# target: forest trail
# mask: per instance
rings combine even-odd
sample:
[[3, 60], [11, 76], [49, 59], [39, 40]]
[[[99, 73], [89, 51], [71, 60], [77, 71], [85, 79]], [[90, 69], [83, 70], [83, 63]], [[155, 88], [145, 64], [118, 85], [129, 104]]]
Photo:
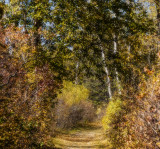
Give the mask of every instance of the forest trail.
[[90, 127], [84, 127], [77, 129], [71, 131], [67, 133], [57, 135], [53, 140], [53, 142], [57, 148], [66, 149], [107, 149], [107, 140], [103, 130], [102, 127], [98, 126]]

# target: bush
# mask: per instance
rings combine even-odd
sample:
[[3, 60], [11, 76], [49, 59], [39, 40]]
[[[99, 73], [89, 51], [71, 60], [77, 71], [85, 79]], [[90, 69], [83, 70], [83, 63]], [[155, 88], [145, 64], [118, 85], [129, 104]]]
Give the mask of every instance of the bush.
[[126, 144], [128, 148], [147, 149], [159, 149], [160, 147], [160, 115], [159, 117], [160, 111], [160, 74], [156, 74], [158, 75], [153, 75], [145, 82], [140, 84], [139, 87], [139, 92], [136, 97], [135, 100], [137, 104], [134, 103], [132, 107], [132, 112], [126, 117], [127, 119], [128, 124], [133, 127], [128, 127], [128, 130], [130, 133], [128, 144]]
[[81, 101], [81, 102], [70, 105], [66, 104], [63, 100], [59, 100], [55, 108], [55, 118], [56, 126], [59, 128], [72, 128], [77, 126], [81, 123], [83, 123], [92, 122], [94, 119], [96, 115], [95, 114], [95, 110], [91, 102], [89, 101]]
[[104, 116], [103, 121], [103, 125], [106, 131], [107, 137], [109, 141], [107, 144], [111, 146], [108, 148], [117, 149], [159, 149], [160, 147], [160, 115], [159, 117], [160, 111], [160, 79], [160, 74], [157, 74], [157, 76], [153, 75], [146, 81], [139, 84], [139, 92], [132, 96], [132, 98], [128, 98], [123, 96], [123, 100], [118, 99], [116, 100], [112, 100], [108, 105], [106, 112], [106, 116]]
[[103, 119], [102, 121], [104, 125], [103, 125], [105, 130], [107, 131], [107, 130], [111, 129], [112, 126], [113, 128], [113, 124], [117, 116], [118, 118], [120, 115], [120, 113], [122, 109], [121, 110], [122, 102], [120, 99], [116, 99], [118, 100], [113, 100], [109, 103], [107, 108], [106, 110], [106, 114]]
[[124, 109], [124, 104], [122, 100], [118, 98], [119, 99], [112, 99], [109, 103], [106, 110], [106, 115], [103, 117], [102, 122], [104, 128], [109, 141], [108, 144], [111, 147], [109, 148], [114, 148], [118, 149], [122, 147], [120, 146], [123, 146], [124, 142], [124, 138], [126, 134], [126, 129], [121, 126], [120, 124], [124, 121], [123, 117], [125, 112]]
[[86, 88], [81, 85], [77, 85], [73, 84], [70, 82], [64, 82], [64, 87], [61, 94], [58, 95], [58, 101], [55, 108], [55, 118], [56, 126], [60, 128], [70, 128], [75, 127], [80, 123], [92, 122], [95, 117], [95, 111], [94, 107], [90, 101], [88, 100], [87, 100], [89, 93], [89, 92]]
[[83, 100], [87, 100], [89, 96], [89, 92], [88, 89], [87, 89], [82, 85], [78, 85], [74, 84], [71, 82], [64, 81], [63, 86], [62, 92], [58, 95], [58, 99], [60, 99], [64, 100], [66, 104], [70, 105], [78, 103]]

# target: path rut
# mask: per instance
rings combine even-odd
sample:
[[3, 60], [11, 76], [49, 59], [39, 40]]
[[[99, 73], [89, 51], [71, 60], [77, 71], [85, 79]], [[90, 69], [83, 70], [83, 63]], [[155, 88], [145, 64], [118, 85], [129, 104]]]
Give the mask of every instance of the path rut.
[[66, 149], [107, 149], [107, 140], [103, 130], [101, 127], [98, 127], [87, 130], [77, 130], [71, 133], [67, 134], [61, 134], [56, 136], [53, 140], [54, 143], [57, 148]]

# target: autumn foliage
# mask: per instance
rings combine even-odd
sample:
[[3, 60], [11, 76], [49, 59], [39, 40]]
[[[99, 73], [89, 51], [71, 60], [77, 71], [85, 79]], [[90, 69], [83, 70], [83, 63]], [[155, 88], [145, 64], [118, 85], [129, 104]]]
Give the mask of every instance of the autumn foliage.
[[156, 149], [160, 148], [160, 120], [159, 116], [160, 112], [159, 106], [160, 92], [159, 70], [160, 48], [160, 8], [158, 0], [139, 1], [127, 0], [100, 0], [76, 0], [72, 1], [68, 0], [36, 0], [32, 1], [24, 0], [5, 0], [0, 2], [0, 148], [14, 149], [15, 148], [30, 149], [45, 148], [55, 148], [52, 139], [57, 133], [57, 130], [70, 129], [79, 125], [94, 122], [96, 118], [99, 124], [102, 120], [97, 118], [98, 109], [106, 108], [102, 123], [108, 142], [108, 148], [115, 149]]

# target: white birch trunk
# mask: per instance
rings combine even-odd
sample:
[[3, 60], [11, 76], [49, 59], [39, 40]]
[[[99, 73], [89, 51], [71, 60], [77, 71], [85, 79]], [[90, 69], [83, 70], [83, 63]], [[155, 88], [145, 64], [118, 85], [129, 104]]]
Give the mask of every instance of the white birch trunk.
[[[115, 69], [116, 80], [117, 84], [118, 92], [121, 96], [121, 87], [119, 77], [119, 76], [116, 66]], [[113, 37], [114, 37], [114, 44], [113, 51], [115, 55], [117, 52], [117, 45], [115, 33]]]
[[79, 62], [77, 62], [76, 67], [76, 75], [75, 80], [75, 84], [78, 84], [78, 72], [79, 66]]
[[113, 37], [114, 41], [114, 45], [113, 50], [114, 48], [113, 53], [116, 54], [117, 52], [117, 46], [116, 37], [114, 33]]
[[129, 44], [128, 49], [128, 54], [130, 54], [131, 46]]
[[105, 60], [105, 55], [102, 47], [101, 46], [101, 51], [102, 59], [104, 67], [105, 72], [107, 76], [107, 80], [108, 90], [109, 98], [113, 98], [112, 97], [111, 84], [109, 76], [109, 71], [106, 65]]
[[128, 55], [127, 59], [129, 62], [130, 58], [130, 54], [131, 48], [130, 44], [125, 46], [128, 48]]
[[120, 83], [119, 76], [117, 69], [118, 68], [115, 68], [115, 72], [116, 76], [117, 86], [119, 95], [121, 95], [121, 87]]

